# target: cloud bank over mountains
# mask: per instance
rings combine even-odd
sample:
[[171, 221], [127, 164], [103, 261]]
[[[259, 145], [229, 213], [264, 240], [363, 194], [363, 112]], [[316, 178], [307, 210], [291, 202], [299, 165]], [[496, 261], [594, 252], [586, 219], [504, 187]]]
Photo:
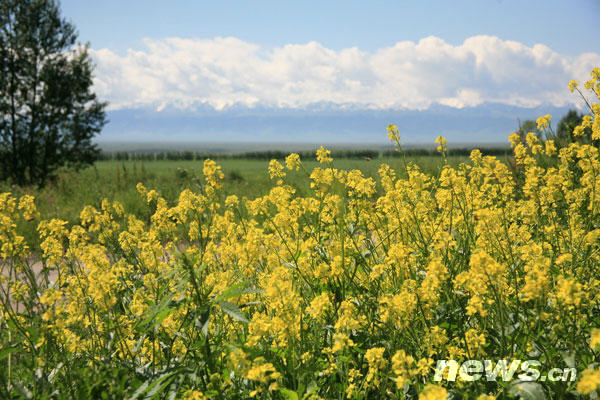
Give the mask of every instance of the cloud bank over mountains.
[[498, 103], [519, 107], [537, 107], [544, 104], [561, 107], [579, 103], [577, 97], [569, 92], [566, 86], [571, 79], [585, 80], [593, 67], [600, 65], [600, 54], [591, 52], [572, 57], [563, 56], [541, 43], [530, 47], [517, 42], [484, 35], [467, 38], [461, 45], [451, 45], [433, 35], [416, 42], [406, 41], [372, 52], [365, 52], [355, 47], [339, 50], [329, 49], [316, 42], [267, 48], [232, 37], [207, 39], [168, 38], [164, 39], [144, 39], [144, 50], [129, 49], [125, 54], [118, 54], [108, 49], [90, 49], [95, 64], [95, 90], [101, 98], [109, 101], [111, 110], [132, 109], [172, 109], [188, 112], [209, 107], [217, 111], [233, 107], [283, 109], [302, 109], [315, 104], [326, 103], [341, 109], [355, 108], [375, 110], [396, 109], [425, 110], [435, 103], [456, 108], [472, 107], [487, 103]]

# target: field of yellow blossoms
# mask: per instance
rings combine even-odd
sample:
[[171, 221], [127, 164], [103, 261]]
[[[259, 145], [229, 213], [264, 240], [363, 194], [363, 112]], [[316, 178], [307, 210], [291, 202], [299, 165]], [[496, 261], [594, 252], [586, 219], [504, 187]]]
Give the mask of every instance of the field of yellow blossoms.
[[[322, 166], [306, 172], [299, 157], [293, 153], [282, 164], [274, 159], [267, 167], [274, 186], [266, 196], [248, 200], [222, 194], [223, 173], [215, 161], [204, 161], [205, 186], [201, 192], [182, 191], [176, 204], [169, 204], [156, 191], [139, 184], [140, 201], [148, 203], [148, 219], [125, 214], [123, 206], [106, 198], [99, 209], [88, 206], [81, 211], [80, 223], [72, 226], [61, 220], [40, 220], [33, 197], [0, 194], [0, 386], [0, 398], [347, 399], [393, 399], [596, 398], [600, 386], [600, 155], [598, 147], [577, 141], [561, 149], [531, 133], [523, 140], [513, 134], [514, 163], [505, 164], [474, 149], [469, 162], [453, 168], [446, 164], [436, 175], [426, 175], [410, 163], [398, 172], [383, 164], [376, 180], [364, 177], [359, 170], [338, 170], [326, 149], [316, 152]], [[577, 368], [577, 378], [571, 381], [433, 380], [437, 360], [538, 360], [541, 372], [551, 367]], [[600, 104], [595, 103], [574, 136], [590, 131], [592, 140], [600, 140]], [[285, 179], [290, 170], [304, 171], [312, 189], [309, 197], [299, 197]], [[19, 230], [24, 224], [37, 224], [42, 252], [31, 252]], [[600, 93], [600, 68], [584, 86], [597, 98]], [[390, 125], [387, 135], [400, 147], [398, 128]], [[539, 129], [550, 129], [550, 115], [538, 120]], [[445, 157], [446, 141], [438, 138], [440, 157]], [[570, 90], [581, 90], [574, 81]]]

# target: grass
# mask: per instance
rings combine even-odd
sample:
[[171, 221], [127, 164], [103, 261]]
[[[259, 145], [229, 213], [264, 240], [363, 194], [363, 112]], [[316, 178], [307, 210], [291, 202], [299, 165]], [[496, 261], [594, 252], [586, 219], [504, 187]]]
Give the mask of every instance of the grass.
[[[36, 203], [44, 219], [58, 218], [67, 221], [71, 224], [78, 222], [80, 213], [84, 206], [89, 205], [99, 208], [103, 199], [108, 198], [122, 203], [126, 212], [141, 217], [148, 212], [135, 188], [137, 183], [141, 182], [150, 189], [155, 189], [171, 204], [176, 201], [181, 191], [186, 188], [198, 193], [203, 185], [202, 161], [120, 161], [97, 161], [93, 166], [77, 172], [72, 170], [64, 170], [59, 173], [55, 181], [42, 189], [30, 187], [22, 188], [6, 185], [0, 187], [0, 192], [8, 191], [17, 195], [30, 194], [36, 196]], [[271, 186], [267, 170], [268, 162], [263, 160], [234, 159], [216, 161], [222, 168], [225, 174], [224, 193], [252, 199], [266, 194]], [[340, 169], [359, 169], [367, 177], [375, 177], [381, 164], [386, 163], [398, 171], [403, 171], [402, 160], [398, 158], [380, 158], [369, 161], [362, 159], [335, 159], [334, 166]], [[427, 174], [435, 174], [439, 171], [443, 161], [441, 156], [407, 156], [407, 162], [414, 162]], [[308, 193], [308, 182], [303, 171], [297, 172], [289, 172], [286, 182], [295, 188], [301, 196]], [[38, 248], [34, 225], [23, 227], [27, 233], [26, 238], [34, 248]], [[450, 156], [447, 161], [454, 167], [468, 159], [464, 156]], [[310, 171], [320, 164], [315, 160], [305, 160], [303, 163], [305, 170]]]

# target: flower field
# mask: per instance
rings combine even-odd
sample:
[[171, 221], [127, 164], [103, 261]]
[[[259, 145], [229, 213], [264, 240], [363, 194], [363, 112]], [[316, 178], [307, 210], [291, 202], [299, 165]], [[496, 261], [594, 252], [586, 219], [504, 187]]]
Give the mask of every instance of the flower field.
[[[600, 386], [600, 158], [598, 147], [577, 141], [560, 149], [530, 133], [524, 141], [513, 134], [514, 163], [507, 164], [473, 150], [469, 162], [453, 167], [446, 163], [437, 174], [426, 174], [409, 162], [400, 172], [382, 165], [378, 179], [367, 178], [359, 170], [339, 170], [324, 147], [316, 153], [321, 166], [307, 171], [296, 153], [267, 165], [273, 187], [268, 194], [251, 200], [222, 192], [223, 171], [214, 161], [205, 160], [203, 191], [184, 190], [175, 204], [168, 203], [158, 192], [139, 183], [137, 190], [149, 211], [146, 220], [127, 214], [120, 203], [105, 199], [100, 208], [84, 207], [78, 224], [41, 219], [32, 196], [0, 195], [0, 303], [0, 398], [68, 398], [301, 399], [594, 398]], [[541, 373], [553, 367], [577, 369], [576, 380], [557, 381], [434, 379], [437, 360], [538, 360]], [[575, 135], [591, 130], [592, 139], [600, 140], [600, 104], [595, 103]], [[305, 174], [312, 193], [300, 197], [285, 181], [291, 172]], [[19, 230], [24, 224], [36, 224], [42, 253], [32, 252]], [[600, 69], [595, 69], [585, 87], [600, 95]], [[402, 150], [397, 126], [390, 125], [387, 136]], [[538, 119], [539, 129], [549, 129], [550, 116]], [[438, 138], [440, 157], [445, 157], [446, 141]]]

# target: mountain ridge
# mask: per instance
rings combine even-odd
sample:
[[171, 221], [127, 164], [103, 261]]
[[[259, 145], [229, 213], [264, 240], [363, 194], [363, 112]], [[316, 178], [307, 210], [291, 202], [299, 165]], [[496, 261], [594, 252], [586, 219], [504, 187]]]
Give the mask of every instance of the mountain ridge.
[[216, 110], [207, 106], [192, 110], [180, 110], [173, 108], [166, 108], [160, 111], [146, 108], [114, 110], [108, 112], [109, 122], [97, 141], [158, 141], [265, 142], [269, 141], [299, 143], [319, 142], [374, 143], [387, 141], [386, 126], [391, 123], [397, 125], [405, 142], [426, 143], [441, 135], [454, 142], [495, 143], [507, 141], [508, 135], [518, 128], [518, 120], [534, 119], [547, 114], [553, 115], [555, 124], [571, 107], [559, 107], [547, 104], [531, 108], [513, 106], [501, 103], [485, 103], [472, 107], [456, 108], [436, 103], [423, 110], [397, 109], [366, 109], [355, 106], [346, 108], [329, 103], [317, 103], [301, 108], [278, 108], [262, 106], [253, 107], [239, 106]]

